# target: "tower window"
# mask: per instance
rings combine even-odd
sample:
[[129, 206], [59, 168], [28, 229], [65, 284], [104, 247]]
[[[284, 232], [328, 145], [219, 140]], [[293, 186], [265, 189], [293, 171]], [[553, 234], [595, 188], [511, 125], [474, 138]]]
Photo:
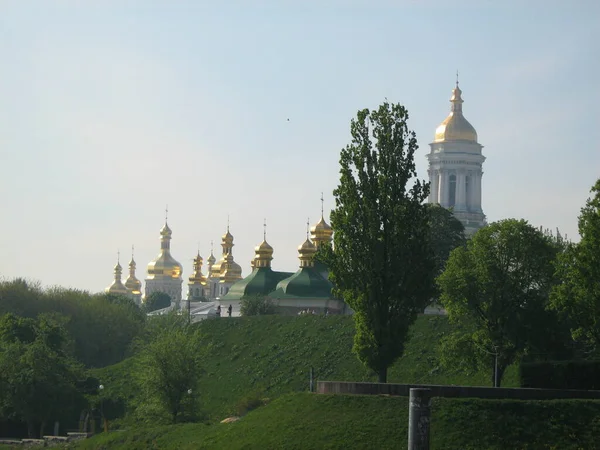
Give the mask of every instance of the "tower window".
[[452, 174], [449, 178], [449, 202], [448, 207], [454, 207], [456, 202], [456, 190], [457, 184], [456, 179], [456, 175]]

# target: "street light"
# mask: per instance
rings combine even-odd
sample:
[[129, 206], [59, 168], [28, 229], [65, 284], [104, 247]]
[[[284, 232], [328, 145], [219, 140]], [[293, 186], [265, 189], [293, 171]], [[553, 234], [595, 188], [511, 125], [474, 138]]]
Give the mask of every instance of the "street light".
[[103, 384], [99, 384], [100, 396], [100, 403], [101, 415], [103, 422], [104, 432], [108, 432], [108, 424], [103, 412], [103, 397], [102, 393], [105, 387]]

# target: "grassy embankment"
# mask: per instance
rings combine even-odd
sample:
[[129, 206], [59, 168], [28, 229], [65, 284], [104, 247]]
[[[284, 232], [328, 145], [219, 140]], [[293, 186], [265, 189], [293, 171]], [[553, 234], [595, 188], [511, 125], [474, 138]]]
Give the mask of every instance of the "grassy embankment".
[[[351, 352], [354, 329], [351, 316], [301, 316], [295, 317], [263, 316], [243, 318], [207, 320], [200, 323], [208, 353], [204, 363], [204, 371], [198, 374], [203, 409], [211, 421], [217, 421], [235, 413], [240, 400], [247, 396], [273, 399], [283, 394], [308, 390], [309, 370], [313, 366], [316, 379], [344, 381], [376, 381], [375, 377], [361, 364]], [[466, 374], [440, 369], [435, 346], [452, 329], [446, 317], [421, 316], [413, 326], [405, 354], [389, 371], [389, 382], [468, 385], [490, 385], [488, 373]], [[135, 403], [137, 389], [133, 374], [137, 369], [134, 357], [113, 366], [97, 370], [96, 375], [105, 386], [108, 396], [125, 398], [131, 405]], [[504, 386], [517, 386], [517, 370], [512, 366], [506, 373]]]
[[[296, 393], [282, 396], [271, 403], [249, 413], [237, 422], [228, 424], [188, 424], [138, 429], [98, 435], [77, 445], [76, 449], [141, 449], [277, 449], [397, 449], [406, 448], [408, 415], [408, 400], [404, 397], [343, 396]], [[563, 401], [501, 401], [466, 399], [434, 399], [431, 429], [431, 449], [499, 449], [597, 449], [600, 432], [600, 401], [577, 400]]]

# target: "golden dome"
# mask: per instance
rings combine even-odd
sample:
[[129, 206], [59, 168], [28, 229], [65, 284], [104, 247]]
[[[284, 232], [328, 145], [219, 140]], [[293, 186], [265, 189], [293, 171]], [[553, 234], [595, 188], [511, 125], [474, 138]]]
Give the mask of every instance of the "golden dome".
[[452, 141], [462, 141], [477, 142], [477, 133], [473, 126], [467, 121], [462, 112], [462, 105], [463, 101], [461, 96], [462, 92], [458, 86], [458, 81], [456, 87], [453, 89], [450, 101], [452, 105], [450, 114], [436, 129], [435, 134], [434, 143]]
[[182, 265], [174, 259], [169, 252], [161, 251], [157, 258], [148, 264], [147, 269], [150, 280], [156, 276], [168, 276], [172, 278], [180, 278], [182, 271]]
[[234, 282], [242, 278], [242, 271], [241, 266], [234, 261], [232, 254], [228, 253], [226, 256], [224, 261], [221, 265], [221, 269], [220, 282], [227, 283]]
[[325, 221], [323, 215], [318, 223], [311, 228], [311, 238], [317, 248], [322, 244], [326, 242], [331, 242], [333, 233], [332, 227]]
[[208, 257], [207, 262], [209, 265], [213, 265], [216, 261], [216, 259], [213, 253], [211, 251], [211, 255]]
[[273, 247], [264, 240], [256, 247], [255, 248], [255, 252], [258, 256], [258, 254], [264, 255], [262, 254], [272, 254], [273, 252]]
[[255, 263], [255, 267], [270, 267], [270, 263], [273, 259], [273, 253], [274, 251], [272, 246], [266, 242], [265, 238], [259, 245], [255, 247], [255, 257], [254, 259]]
[[164, 225], [161, 229], [160, 232], [161, 236], [169, 236], [169, 238], [172, 234], [172, 230], [168, 227], [168, 225], [166, 221]]
[[194, 259], [193, 270], [193, 274], [189, 278], [189, 284], [199, 283], [202, 284], [206, 284], [206, 278], [202, 272], [201, 268], [202, 268], [203, 259], [199, 253], [197, 255]]
[[125, 287], [132, 291], [136, 294], [140, 293], [142, 285], [141, 281], [136, 278], [135, 273], [136, 268], [136, 264], [132, 255], [132, 258], [129, 264], [129, 275], [125, 283]]
[[115, 294], [129, 294], [129, 292], [125, 285], [124, 286], [121, 279], [122, 273], [122, 267], [118, 261], [114, 268], [114, 280], [112, 284], [107, 288], [105, 290], [106, 293]]
[[304, 243], [299, 246], [298, 248], [300, 263], [301, 261], [300, 267], [308, 267], [312, 266], [312, 260], [314, 255], [317, 251], [315, 244], [311, 240], [307, 238]]
[[230, 232], [228, 227], [226, 234], [225, 233], [222, 237], [222, 242], [225, 243], [229, 243], [233, 242], [233, 236]]
[[147, 265], [148, 279], [153, 279], [156, 277], [168, 277], [177, 279], [181, 277], [182, 271], [182, 265], [173, 258], [170, 253], [170, 241], [172, 232], [165, 221], [165, 224], [160, 231], [161, 237], [161, 249], [159, 255]]

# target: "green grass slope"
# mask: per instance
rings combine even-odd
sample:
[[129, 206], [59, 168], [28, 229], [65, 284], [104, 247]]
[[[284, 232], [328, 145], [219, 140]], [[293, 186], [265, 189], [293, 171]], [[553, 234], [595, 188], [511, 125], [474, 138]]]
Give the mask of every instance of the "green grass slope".
[[[315, 368], [315, 379], [345, 381], [376, 381], [375, 377], [361, 364], [351, 352], [354, 329], [352, 316], [301, 316], [293, 317], [271, 316], [225, 318], [203, 321], [197, 325], [201, 328], [208, 351], [203, 372], [199, 374], [202, 407], [212, 420], [219, 420], [236, 412], [236, 406], [242, 398], [249, 396], [275, 398], [281, 394], [308, 390], [310, 367]], [[489, 375], [484, 373], [464, 374], [439, 368], [436, 352], [437, 343], [452, 329], [445, 316], [421, 316], [413, 326], [405, 354], [389, 371], [388, 382], [405, 383], [476, 385], [489, 385]], [[104, 384], [108, 395], [134, 400], [136, 389], [132, 375], [136, 364], [130, 359], [113, 366], [97, 370], [96, 375]], [[517, 386], [517, 371], [510, 367], [503, 384], [507, 386]]]
[[[408, 400], [404, 397], [322, 395], [303, 393], [296, 393], [282, 396], [268, 405], [252, 411], [237, 422], [228, 424], [188, 424], [151, 428], [139, 428], [96, 436], [77, 445], [77, 449], [178, 449], [332, 449], [401, 449], [407, 447]], [[431, 449], [499, 449], [598, 449], [597, 437], [600, 433], [600, 402], [587, 400], [567, 401], [506, 401], [463, 399], [435, 399], [432, 412]]]

